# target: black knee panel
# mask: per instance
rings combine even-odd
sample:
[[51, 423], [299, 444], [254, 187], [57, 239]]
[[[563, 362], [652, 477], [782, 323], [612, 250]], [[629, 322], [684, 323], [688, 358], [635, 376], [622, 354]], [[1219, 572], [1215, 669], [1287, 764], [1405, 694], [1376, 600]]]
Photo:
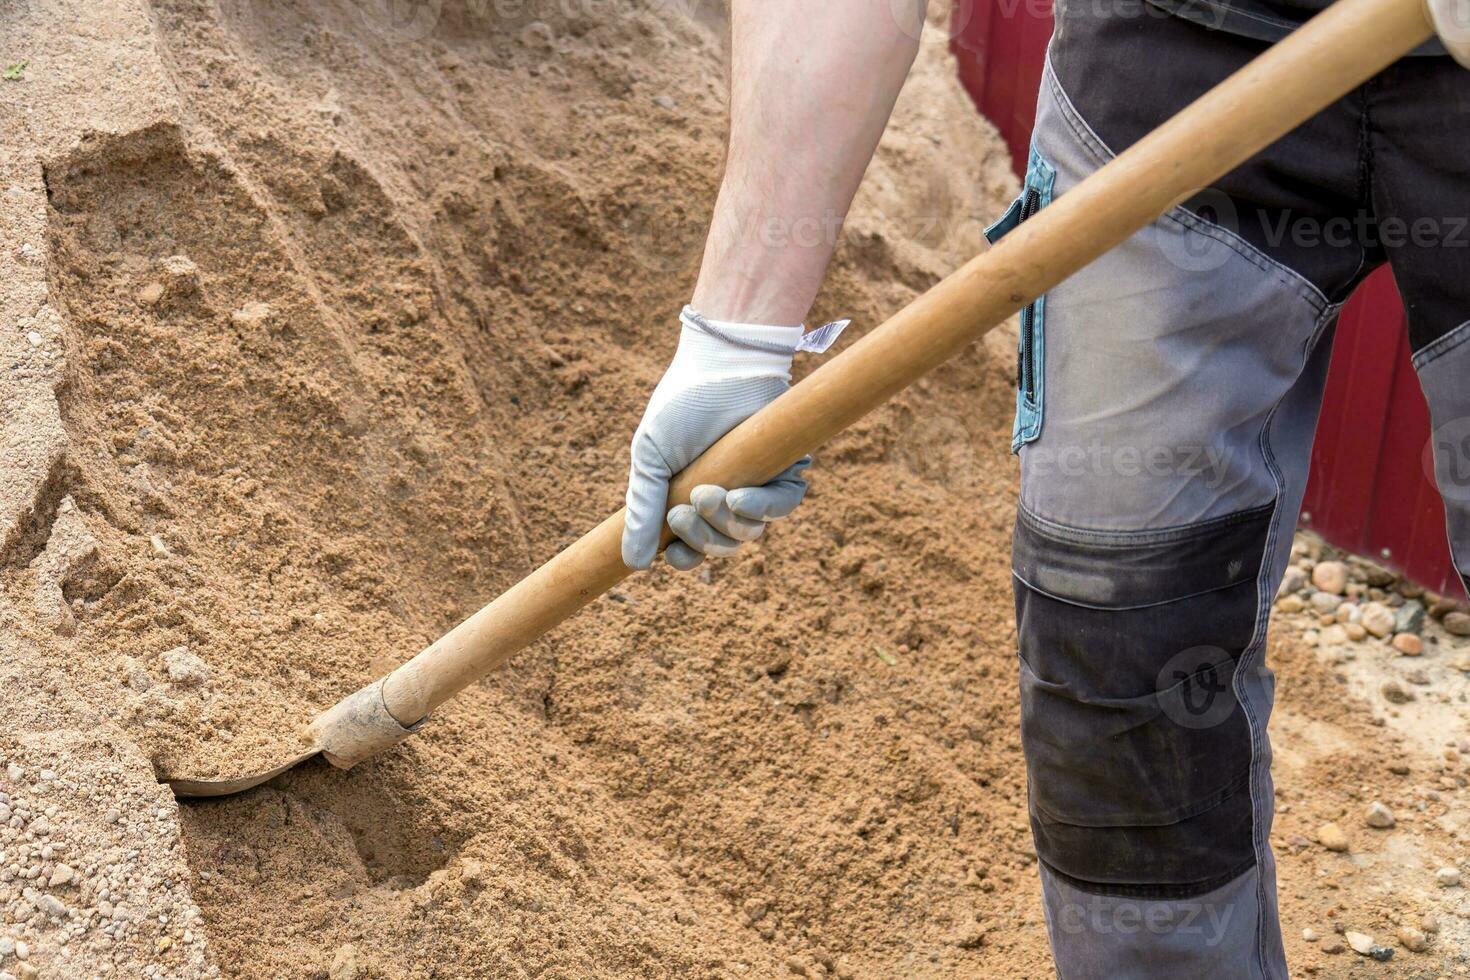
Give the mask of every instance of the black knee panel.
[[1259, 606], [1257, 584], [1272, 511], [1267, 507], [1192, 526], [1147, 532], [1094, 532], [1062, 527], [1021, 512], [1015, 531], [1013, 561], [1020, 655], [1022, 733], [1028, 768], [1031, 820], [1040, 860], [1083, 889], [1144, 897], [1186, 897], [1214, 889], [1248, 869], [1255, 862], [1249, 778], [1252, 748], [1249, 724], [1232, 688], [1238, 660], [1255, 637]]

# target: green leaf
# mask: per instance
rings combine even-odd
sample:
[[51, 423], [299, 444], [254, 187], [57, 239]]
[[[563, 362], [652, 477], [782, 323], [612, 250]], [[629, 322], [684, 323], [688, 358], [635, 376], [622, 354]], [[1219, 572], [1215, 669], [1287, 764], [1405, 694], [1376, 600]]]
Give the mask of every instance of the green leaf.
[[874, 651], [877, 657], [889, 666], [897, 666], [898, 662], [897, 658], [891, 653], [881, 649]]
[[19, 62], [7, 65], [0, 74], [0, 78], [10, 81], [16, 81], [21, 79], [24, 71], [28, 64], [28, 60], [23, 60]]

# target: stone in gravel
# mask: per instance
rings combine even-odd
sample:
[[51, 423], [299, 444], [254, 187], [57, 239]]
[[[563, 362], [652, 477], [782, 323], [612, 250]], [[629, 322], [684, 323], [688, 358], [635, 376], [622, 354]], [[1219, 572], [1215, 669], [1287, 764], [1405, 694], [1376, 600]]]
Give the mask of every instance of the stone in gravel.
[[1421, 602], [1411, 599], [1395, 611], [1395, 631], [1402, 633], [1421, 633], [1426, 612], [1425, 608]]
[[1307, 584], [1308, 574], [1302, 569], [1293, 565], [1288, 567], [1284, 574], [1278, 590], [1278, 596], [1285, 596], [1299, 591]]
[[1381, 693], [1384, 699], [1393, 704], [1405, 704], [1415, 700], [1416, 696], [1413, 692], [1406, 689], [1396, 681], [1391, 680], [1384, 683], [1381, 688]]
[[1437, 934], [1440, 929], [1440, 924], [1436, 915], [1432, 912], [1425, 912], [1421, 919], [1420, 927], [1426, 934]]
[[1343, 627], [1345, 634], [1349, 640], [1357, 642], [1363, 641], [1367, 637], [1368, 633], [1367, 629], [1360, 623], [1348, 622]]
[[1343, 943], [1335, 938], [1329, 938], [1321, 947], [1322, 952], [1326, 954], [1333, 955], [1341, 954], [1345, 951], [1345, 947]]
[[1404, 677], [1411, 683], [1420, 686], [1429, 686], [1432, 682], [1430, 677], [1424, 669], [1417, 668], [1408, 672]]
[[1312, 582], [1318, 589], [1338, 595], [1343, 594], [1347, 586], [1349, 570], [1344, 563], [1335, 561], [1325, 561], [1317, 563], [1312, 572]]
[[1456, 867], [1450, 866], [1440, 868], [1436, 871], [1435, 878], [1438, 885], [1445, 888], [1455, 887], [1459, 886], [1461, 879], [1460, 871]]
[[185, 646], [178, 646], [161, 654], [170, 682], [182, 687], [192, 687], [203, 683], [209, 679], [211, 669]]
[[1277, 601], [1277, 609], [1284, 613], [1298, 613], [1303, 611], [1306, 607], [1306, 603], [1300, 596], [1293, 593], [1285, 596]]
[[1319, 613], [1326, 615], [1334, 614], [1342, 601], [1340, 597], [1328, 592], [1319, 591], [1312, 594], [1309, 601], [1313, 609]]
[[1394, 952], [1391, 948], [1374, 943], [1371, 937], [1362, 933], [1349, 931], [1344, 934], [1346, 939], [1355, 952], [1381, 962], [1385, 962], [1392, 959]]
[[1369, 805], [1365, 817], [1365, 821], [1369, 827], [1380, 829], [1392, 828], [1396, 822], [1393, 814], [1389, 807], [1376, 800]]
[[68, 884], [75, 880], [76, 874], [74, 870], [69, 866], [63, 863], [57, 865], [49, 879], [48, 886], [53, 888]]
[[1470, 636], [1470, 613], [1456, 611], [1448, 613], [1444, 618], [1443, 624], [1447, 632], [1456, 636]]
[[1334, 624], [1324, 628], [1319, 635], [1319, 644], [1326, 646], [1340, 646], [1348, 641], [1348, 635], [1344, 627], [1338, 624]]
[[1420, 656], [1423, 651], [1423, 640], [1413, 632], [1399, 632], [1393, 637], [1392, 644], [1393, 648], [1404, 656]]
[[155, 304], [163, 297], [164, 287], [161, 282], [150, 282], [141, 288], [134, 297], [141, 306], [151, 306]]
[[1381, 638], [1389, 636], [1394, 630], [1396, 620], [1393, 611], [1380, 602], [1370, 602], [1363, 606], [1359, 622], [1371, 635]]
[[1407, 925], [1399, 928], [1396, 935], [1401, 945], [1412, 952], [1423, 952], [1428, 946], [1427, 936], [1418, 929]]
[[1349, 842], [1347, 836], [1337, 824], [1330, 822], [1321, 826], [1317, 832], [1317, 842], [1329, 851], [1340, 852], [1346, 852], [1349, 848]]
[[1307, 927], [1302, 930], [1302, 937], [1305, 942], [1316, 942], [1319, 938], [1318, 933], [1312, 927]]
[[339, 948], [334, 956], [329, 972], [329, 980], [357, 980], [360, 974], [359, 955], [356, 946], [352, 944], [345, 944]]
[[1449, 613], [1457, 611], [1463, 611], [1464, 605], [1460, 600], [1450, 597], [1436, 595], [1430, 596], [1426, 595], [1426, 601], [1430, 602], [1428, 612], [1431, 618], [1441, 619]]

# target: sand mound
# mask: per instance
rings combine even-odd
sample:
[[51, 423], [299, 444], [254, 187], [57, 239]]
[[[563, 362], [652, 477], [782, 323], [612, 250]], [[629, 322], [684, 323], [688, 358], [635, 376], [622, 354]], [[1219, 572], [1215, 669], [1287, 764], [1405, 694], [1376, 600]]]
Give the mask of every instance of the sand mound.
[[[724, 126], [721, 18], [712, 5], [591, 4], [262, 4], [107, 0], [80, 12], [33, 4], [15, 16], [11, 44], [30, 62], [23, 82], [0, 84], [0, 187], [0, 313], [17, 329], [0, 332], [0, 651], [0, 746], [7, 824], [0, 881], [6, 928], [47, 976], [454, 977], [718, 976], [1048, 976], [1019, 759], [1007, 560], [1014, 472], [1007, 460], [1013, 335], [991, 337], [821, 453], [810, 503], [747, 557], [688, 576], [640, 575], [439, 712], [420, 737], [346, 774], [313, 762], [251, 795], [176, 808], [149, 771], [231, 773], [289, 754], [303, 720], [411, 654], [617, 507], [629, 433], [670, 352], [715, 188]], [[978, 249], [981, 227], [1015, 190], [1002, 146], [959, 91], [941, 36], [927, 44], [863, 189], [815, 317], [854, 315], [860, 333]], [[1283, 754], [1290, 778], [1368, 782], [1393, 744], [1340, 766], [1342, 746], [1371, 743], [1374, 729], [1324, 666], [1288, 646], [1284, 677], [1309, 708], [1287, 720], [1302, 742]], [[1341, 896], [1323, 895], [1299, 849], [1283, 855], [1286, 901], [1318, 912]], [[1286, 833], [1325, 810], [1296, 789]]]
[[[341, 3], [304, 10], [161, 3], [112, 29], [120, 44], [156, 44], [157, 111], [42, 141], [47, 307], [58, 312], [44, 345], [60, 430], [8, 559], [10, 585], [45, 614], [24, 624], [84, 705], [167, 770], [217, 774], [288, 753], [301, 720], [417, 649], [617, 506], [629, 429], [671, 349], [673, 313], [687, 297], [717, 176], [724, 122], [720, 20], [613, 4], [595, 16], [444, 8], [430, 26]], [[921, 961], [932, 972], [972, 976], [1007, 944], [981, 949], [986, 924], [1022, 914], [1027, 873], [1012, 701], [988, 690], [1009, 683], [1004, 561], [1010, 468], [980, 463], [1009, 425], [1005, 340], [994, 358], [979, 348], [924, 385], [922, 415], [906, 401], [878, 414], [825, 453], [809, 510], [750, 558], [694, 578], [642, 576], [448, 708], [406, 749], [346, 775], [313, 765], [250, 797], [183, 808], [183, 836], [213, 958], [225, 972], [261, 976], [561, 975], [770, 975], [790, 968], [884, 975]], [[940, 40], [927, 48], [865, 189], [818, 314], [852, 314], [867, 328], [978, 248], [980, 227], [1014, 188], [1002, 149], [962, 96]], [[64, 496], [87, 557], [65, 563], [49, 547]], [[978, 498], [957, 521], [941, 509]]]

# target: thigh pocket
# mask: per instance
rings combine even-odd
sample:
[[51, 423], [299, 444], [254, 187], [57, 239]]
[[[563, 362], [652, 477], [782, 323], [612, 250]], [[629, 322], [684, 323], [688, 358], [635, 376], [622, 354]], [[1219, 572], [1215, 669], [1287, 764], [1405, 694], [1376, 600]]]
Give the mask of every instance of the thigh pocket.
[[[1017, 405], [1011, 449], [1013, 453], [1039, 436], [1043, 419], [1045, 334], [1044, 330], [1045, 300], [1044, 294], [1021, 311], [1017, 364]], [[1052, 201], [1056, 172], [1033, 145], [1022, 192], [1002, 216], [985, 230], [986, 237], [993, 244]]]

